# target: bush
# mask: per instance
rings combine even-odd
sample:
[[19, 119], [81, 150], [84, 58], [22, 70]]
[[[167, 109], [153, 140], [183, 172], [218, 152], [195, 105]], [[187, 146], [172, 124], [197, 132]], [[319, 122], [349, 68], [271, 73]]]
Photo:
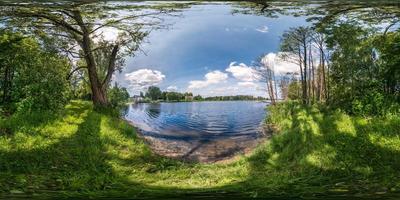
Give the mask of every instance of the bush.
[[301, 91], [301, 86], [299, 82], [295, 81], [293, 82], [291, 82], [288, 87], [288, 98], [292, 100], [296, 100], [301, 99], [301, 95], [300, 97]]
[[122, 87], [119, 87], [116, 83], [113, 87], [108, 90], [108, 99], [110, 103], [113, 108], [116, 108], [121, 106], [129, 100], [129, 94], [126, 88]]
[[66, 77], [70, 69], [67, 61], [55, 53], [46, 51], [40, 45], [35, 39], [23, 36], [16, 33], [4, 33], [0, 35], [0, 64], [2, 67], [0, 74], [2, 78], [1, 91], [7, 91], [1, 94], [4, 108], [9, 113], [19, 112], [23, 113], [44, 110], [56, 110], [64, 106], [68, 100], [69, 92], [69, 86]]

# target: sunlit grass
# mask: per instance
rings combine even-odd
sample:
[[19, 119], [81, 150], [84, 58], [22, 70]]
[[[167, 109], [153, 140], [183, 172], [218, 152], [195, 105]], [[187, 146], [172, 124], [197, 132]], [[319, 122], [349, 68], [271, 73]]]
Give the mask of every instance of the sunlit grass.
[[210, 164], [186, 163], [161, 157], [154, 155], [142, 140], [137, 137], [135, 129], [115, 115], [94, 111], [90, 102], [72, 101], [62, 113], [53, 116], [36, 114], [35, 117], [18, 116], [0, 122], [0, 129], [12, 129], [14, 134], [0, 134], [0, 194], [9, 195], [50, 195], [73, 196], [83, 195], [95, 197], [108, 196], [170, 196], [206, 193], [216, 195], [230, 193], [253, 197], [265, 195], [306, 196], [331, 193], [338, 194], [367, 194], [380, 195], [399, 190], [400, 147], [400, 119], [397, 115], [384, 118], [373, 118], [351, 117], [339, 111], [323, 112], [316, 107], [307, 108], [295, 103], [285, 103], [269, 109], [268, 123], [274, 123], [279, 131], [268, 141], [260, 145], [252, 155], [226, 163]]

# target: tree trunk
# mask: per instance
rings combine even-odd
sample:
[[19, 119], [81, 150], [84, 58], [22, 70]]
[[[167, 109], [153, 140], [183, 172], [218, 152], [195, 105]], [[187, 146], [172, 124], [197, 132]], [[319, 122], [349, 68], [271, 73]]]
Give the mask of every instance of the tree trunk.
[[82, 17], [79, 11], [75, 11], [74, 14], [76, 20], [82, 31], [82, 36], [81, 47], [84, 53], [84, 56], [88, 70], [89, 79], [92, 93], [92, 100], [95, 107], [106, 107], [109, 105], [107, 97], [106, 89], [107, 88], [103, 87], [102, 81], [99, 78], [97, 72], [97, 68], [92, 49], [92, 41], [90, 37], [90, 31], [83, 22]]
[[312, 100], [314, 103], [315, 99], [315, 92], [316, 88], [315, 79], [315, 73], [314, 64], [312, 50], [312, 46], [310, 45], [309, 55], [310, 63], [311, 72], [312, 80], [311, 78], [312, 82]]
[[6, 63], [8, 64], [5, 64], [4, 74], [3, 81], [3, 94], [2, 103], [4, 107], [6, 112], [9, 112], [12, 98], [12, 88], [13, 84], [14, 68], [12, 64]]
[[321, 68], [323, 67], [321, 61], [322, 63], [322, 59], [320, 54], [318, 69], [317, 67], [317, 88], [316, 93], [317, 101], [320, 102], [322, 98], [321, 98], [323, 90], [322, 92], [322, 78], [323, 74], [322, 76], [322, 71], [325, 71]]
[[85, 42], [85, 38], [83, 44], [84, 48], [82, 49], [88, 49], [88, 51], [83, 50], [85, 51], [83, 52], [87, 52], [85, 58], [88, 69], [89, 80], [90, 82], [92, 94], [92, 100], [95, 106], [98, 107], [104, 107], [108, 106], [108, 102], [106, 94], [106, 88], [104, 88], [100, 80], [99, 79], [96, 68], [96, 64], [94, 60], [94, 58], [91, 52], [90, 51], [90, 43]]
[[307, 48], [306, 39], [304, 35], [303, 42], [303, 58], [304, 68], [304, 72], [303, 79], [304, 77], [303, 89], [303, 93], [302, 98], [303, 96], [303, 102], [304, 104], [308, 104], [307, 85], [307, 54]]
[[320, 94], [324, 96], [323, 97], [322, 99], [326, 100], [328, 95], [327, 94], [327, 81], [326, 77], [325, 62], [325, 54], [323, 48], [321, 48], [321, 55], [322, 71], [322, 85], [323, 93]]
[[93, 83], [91, 84], [92, 96], [92, 100], [95, 106], [98, 107], [107, 107], [109, 105], [106, 94], [107, 94], [106, 92], [101, 85], [98, 85]]
[[[302, 57], [300, 48], [299, 46], [298, 52], [299, 62], [300, 74], [302, 93], [302, 103], [305, 104], [306, 104], [306, 102], [304, 96], [304, 87], [305, 89], [304, 81], [303, 66]], [[298, 96], [300, 96], [299, 94]]]

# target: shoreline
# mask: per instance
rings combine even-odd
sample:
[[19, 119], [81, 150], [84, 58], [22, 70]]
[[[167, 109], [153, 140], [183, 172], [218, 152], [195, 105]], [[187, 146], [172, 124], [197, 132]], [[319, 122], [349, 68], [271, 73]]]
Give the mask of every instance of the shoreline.
[[[193, 151], [193, 149], [197, 150], [196, 147], [191, 149], [187, 147], [192, 145], [192, 142], [174, 140], [162, 138], [155, 138], [151, 136], [147, 136], [143, 134], [143, 130], [138, 127], [133, 122], [128, 120], [123, 116], [119, 117], [131, 126], [136, 130], [137, 136], [140, 139], [146, 144], [153, 154], [163, 157], [189, 163], [214, 164], [225, 164], [232, 163], [239, 160], [243, 157], [247, 157], [251, 155], [257, 148], [269, 140], [274, 133], [273, 128], [269, 125], [263, 122], [259, 129], [262, 129], [259, 137], [252, 141], [252, 145], [243, 148], [239, 150], [235, 149], [230, 150], [227, 155], [222, 153], [222, 154], [211, 156], [204, 155], [200, 155], [189, 157], [186, 153]], [[232, 146], [218, 140], [212, 141], [221, 144], [227, 146]], [[183, 148], [187, 152], [183, 154], [176, 152]], [[232, 140], [231, 136], [230, 138], [224, 140]], [[214, 143], [213, 145], [208, 145], [215, 147]], [[215, 153], [215, 151], [208, 153]], [[200, 147], [202, 144], [199, 144]]]

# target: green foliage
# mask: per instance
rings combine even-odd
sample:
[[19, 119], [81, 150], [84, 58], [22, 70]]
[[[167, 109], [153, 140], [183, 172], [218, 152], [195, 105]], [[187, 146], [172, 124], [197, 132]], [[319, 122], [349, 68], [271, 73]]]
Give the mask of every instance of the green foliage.
[[400, 49], [398, 46], [399, 37], [400, 33], [392, 33], [387, 37], [375, 32], [373, 29], [369, 29], [353, 22], [343, 23], [333, 27], [328, 35], [328, 45], [332, 50], [330, 78], [331, 86], [331, 95], [330, 104], [338, 108], [341, 108], [349, 113], [367, 115], [382, 115], [397, 109], [387, 109], [398, 106], [399, 94], [398, 90], [400, 73], [398, 69], [400, 62], [396, 55], [400, 55]]
[[162, 93], [160, 89], [161, 88], [159, 88], [155, 86], [150, 86], [147, 91], [145, 95], [145, 97], [149, 98], [154, 101], [157, 100], [161, 99], [162, 95]]
[[[400, 165], [398, 154], [400, 122], [399, 116], [391, 116], [370, 118], [358, 117], [352, 117], [339, 110], [329, 111], [325, 107], [313, 106], [304, 106], [294, 100], [269, 107], [269, 122], [275, 124], [280, 134], [273, 137], [268, 151], [264, 151], [271, 156], [269, 162], [273, 162], [283, 173], [290, 168], [296, 168], [296, 173], [291, 175], [298, 178], [295, 185], [308, 183], [307, 177], [314, 179], [315, 183], [328, 188], [332, 186], [332, 190], [348, 192], [363, 191], [367, 192], [372, 190], [386, 192], [398, 190], [399, 185], [391, 180], [398, 179], [397, 169]], [[381, 187], [373, 187], [376, 182]], [[329, 184], [336, 182], [335, 186]]]
[[385, 86], [385, 91], [390, 94], [397, 95], [397, 100], [400, 101], [400, 89], [398, 88], [400, 84], [400, 72], [399, 68], [400, 64], [400, 30], [396, 32], [392, 32], [374, 37], [372, 41], [378, 50], [380, 59], [378, 60], [380, 67], [379, 72], [379, 76], [385, 79], [383, 83]]
[[296, 81], [293, 81], [289, 83], [288, 90], [288, 98], [292, 100], [297, 100], [301, 99], [301, 87], [300, 83]]
[[87, 100], [91, 100], [92, 97], [91, 92], [90, 85], [84, 81], [79, 81], [76, 86], [73, 90], [73, 92], [74, 98], [78, 99]]
[[184, 95], [182, 93], [174, 92], [166, 92], [166, 95], [165, 100], [168, 101], [179, 101], [184, 100]]
[[352, 117], [339, 111], [329, 112], [319, 107], [305, 107], [297, 102], [280, 103], [269, 108], [268, 121], [274, 123], [279, 132], [264, 144], [260, 145], [251, 155], [224, 163], [204, 164], [184, 163], [154, 155], [142, 140], [137, 137], [136, 130], [127, 123], [106, 112], [94, 111], [91, 102], [73, 101], [59, 114], [39, 112], [28, 115], [16, 115], [6, 119], [0, 119], [0, 130], [7, 126], [16, 133], [12, 135], [0, 134], [0, 195], [10, 198], [17, 194], [29, 197], [36, 195], [43, 197], [49, 195], [53, 198], [90, 196], [94, 198], [106, 197], [148, 197], [161, 198], [174, 197], [179, 198], [197, 195], [209, 197], [232, 195], [236, 198], [273, 196], [278, 195], [297, 197], [313, 197], [327, 194], [352, 197], [369, 196], [380, 198], [400, 190], [398, 171], [400, 164], [398, 149], [399, 144], [400, 117], [395, 115], [371, 118]]
[[197, 96], [194, 96], [193, 100], [196, 101], [202, 101], [203, 99], [204, 98], [200, 95], [195, 95]]
[[49, 52], [42, 48], [35, 39], [23, 36], [17, 33], [7, 32], [0, 34], [0, 65], [3, 66], [0, 71], [1, 81], [0, 87], [2, 91], [1, 95], [3, 104], [8, 112], [12, 112], [17, 111], [23, 113], [35, 110], [56, 110], [62, 107], [67, 101], [69, 94], [68, 84], [66, 77], [70, 68], [66, 60], [62, 58], [53, 52]]
[[128, 102], [130, 96], [126, 88], [122, 87], [119, 87], [116, 82], [115, 85], [107, 91], [108, 93], [107, 95], [109, 99], [109, 103], [110, 103], [112, 107], [116, 108], [121, 106]]

